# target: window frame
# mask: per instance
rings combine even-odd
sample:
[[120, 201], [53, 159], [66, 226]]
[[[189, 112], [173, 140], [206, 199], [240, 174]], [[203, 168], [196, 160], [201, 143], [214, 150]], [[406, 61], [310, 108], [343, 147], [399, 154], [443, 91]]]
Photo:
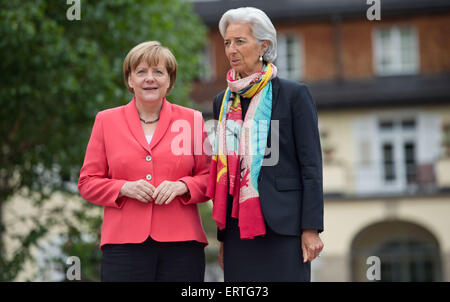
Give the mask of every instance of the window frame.
[[[404, 75], [410, 75], [419, 74], [420, 69], [419, 35], [415, 26], [411, 25], [395, 25], [391, 26], [380, 26], [373, 29], [373, 65], [375, 73], [379, 76]], [[410, 30], [411, 35], [409, 38], [412, 45], [411, 51], [412, 61], [411, 65], [405, 64], [403, 60], [405, 56], [402, 51], [402, 43], [401, 30]], [[386, 66], [381, 63], [383, 59], [385, 50], [387, 47], [392, 53], [388, 56], [394, 59], [392, 63]], [[386, 46], [386, 41], [383, 41], [382, 33], [386, 30], [389, 34], [389, 45]]]
[[[279, 75], [284, 78], [295, 81], [301, 81], [304, 76], [304, 44], [302, 35], [297, 32], [282, 32], [277, 34], [277, 57], [274, 64], [277, 66]], [[288, 67], [289, 63], [287, 46], [288, 46], [287, 42], [289, 38], [293, 38], [294, 42], [294, 47], [293, 54], [294, 61], [293, 65], [298, 67], [290, 71]], [[287, 61], [286, 64], [286, 69], [281, 62], [280, 65], [280, 55], [284, 55], [283, 60]]]

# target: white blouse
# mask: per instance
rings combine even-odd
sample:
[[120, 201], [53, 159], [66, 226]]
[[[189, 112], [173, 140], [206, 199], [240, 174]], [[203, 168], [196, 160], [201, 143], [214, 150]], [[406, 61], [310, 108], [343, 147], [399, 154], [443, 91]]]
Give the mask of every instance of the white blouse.
[[149, 145], [152, 139], [152, 135], [146, 135], [146, 138]]

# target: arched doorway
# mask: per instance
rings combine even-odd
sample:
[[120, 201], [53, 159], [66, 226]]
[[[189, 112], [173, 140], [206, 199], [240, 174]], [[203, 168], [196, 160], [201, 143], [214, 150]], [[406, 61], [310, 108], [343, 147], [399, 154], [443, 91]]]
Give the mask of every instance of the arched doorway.
[[379, 257], [381, 264], [381, 277], [380, 281], [384, 282], [395, 281], [442, 281], [442, 273], [439, 243], [433, 234], [423, 227], [415, 223], [395, 220], [396, 221], [383, 221], [367, 226], [358, 233], [353, 240], [351, 248], [351, 268], [353, 281], [368, 281], [366, 273], [369, 266], [366, 262], [367, 258], [371, 256], [375, 256]]

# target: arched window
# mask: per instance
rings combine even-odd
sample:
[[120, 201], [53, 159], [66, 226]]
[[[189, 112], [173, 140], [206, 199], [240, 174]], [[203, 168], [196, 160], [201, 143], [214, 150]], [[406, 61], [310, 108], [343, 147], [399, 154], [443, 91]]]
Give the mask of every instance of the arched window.
[[380, 281], [384, 282], [397, 281], [442, 281], [442, 273], [439, 244], [434, 235], [425, 228], [414, 223], [402, 221], [382, 221], [368, 226], [359, 232], [355, 237], [352, 243], [351, 252], [351, 268], [353, 281], [368, 281], [366, 273], [369, 267], [366, 262], [370, 256], [377, 256], [380, 260]]
[[436, 260], [439, 256], [434, 244], [427, 242], [406, 239], [406, 240], [391, 241], [381, 245], [374, 253], [379, 256], [381, 263], [381, 271], [382, 281], [389, 282], [407, 281], [410, 282], [424, 282], [439, 281], [434, 279], [435, 271], [439, 270], [437, 261]]

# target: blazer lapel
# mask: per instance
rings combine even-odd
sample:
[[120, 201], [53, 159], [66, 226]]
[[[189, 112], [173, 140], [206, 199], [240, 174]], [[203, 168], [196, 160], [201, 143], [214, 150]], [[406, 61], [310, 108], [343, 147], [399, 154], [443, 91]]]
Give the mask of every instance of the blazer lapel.
[[153, 149], [161, 140], [164, 136], [171, 123], [172, 119], [172, 104], [170, 103], [164, 98], [162, 106], [160, 113], [160, 118], [158, 122], [157, 126], [150, 143], [150, 149]]
[[142, 147], [150, 153], [150, 149], [143, 130], [141, 124], [138, 112], [136, 106], [135, 102], [135, 98], [133, 98], [125, 107], [125, 114], [127, 123], [132, 134]]
[[[272, 132], [272, 120], [278, 120], [279, 118], [279, 114], [277, 114], [276, 107], [278, 103], [279, 90], [280, 88], [279, 81], [278, 77], [275, 77], [272, 81], [272, 108], [271, 121], [269, 130], [267, 143], [267, 147], [271, 148]], [[269, 154], [264, 156], [264, 158], [270, 158], [272, 154]]]
[[276, 106], [278, 103], [278, 97], [280, 85], [279, 86], [279, 81], [278, 77], [274, 77], [276, 78], [272, 79], [272, 120], [273, 118], [273, 113], [275, 112]]
[[147, 152], [151, 153], [151, 149], [155, 147], [163, 137], [170, 125], [172, 118], [172, 111], [171, 104], [164, 98], [162, 106], [160, 113], [160, 120], [159, 120], [151, 141], [150, 146], [145, 137], [144, 131], [143, 131], [134, 98], [134, 99], [125, 106], [125, 114], [127, 122], [131, 132], [135, 138], [139, 143]]

